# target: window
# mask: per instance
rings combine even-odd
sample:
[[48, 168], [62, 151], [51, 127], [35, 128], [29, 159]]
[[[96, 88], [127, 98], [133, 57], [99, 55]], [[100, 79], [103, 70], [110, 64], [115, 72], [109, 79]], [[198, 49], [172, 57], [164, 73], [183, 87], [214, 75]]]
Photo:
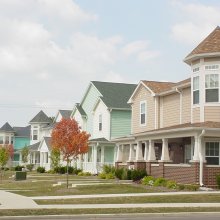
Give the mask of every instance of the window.
[[140, 123], [141, 125], [145, 125], [146, 123], [146, 102], [141, 102], [140, 105]]
[[9, 144], [9, 136], [6, 136], [5, 139], [5, 144]]
[[193, 78], [193, 104], [199, 104], [199, 76], [197, 76]]
[[206, 160], [208, 165], [219, 165], [219, 142], [206, 142], [206, 150], [205, 148], [206, 152], [205, 150]]
[[38, 140], [38, 130], [33, 130], [33, 140]]
[[218, 102], [219, 100], [219, 75], [217, 74], [207, 74], [205, 77], [205, 98], [206, 102]]
[[11, 144], [15, 143], [14, 142], [14, 137], [11, 137]]
[[207, 65], [206, 67], [205, 65], [205, 70], [214, 70], [219, 69], [219, 65]]
[[200, 68], [198, 67], [194, 68], [193, 69], [193, 73], [196, 72], [198, 72]]
[[0, 144], [3, 144], [3, 136], [0, 136]]
[[102, 131], [102, 115], [100, 113], [99, 118], [99, 131]]

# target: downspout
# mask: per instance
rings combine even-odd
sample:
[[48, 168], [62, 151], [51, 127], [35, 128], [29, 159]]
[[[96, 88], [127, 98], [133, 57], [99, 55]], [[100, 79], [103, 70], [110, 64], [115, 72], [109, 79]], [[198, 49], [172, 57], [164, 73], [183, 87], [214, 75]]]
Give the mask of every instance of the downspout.
[[182, 124], [182, 93], [177, 87], [175, 88], [176, 92], [180, 94], [180, 124]]
[[198, 138], [199, 138], [199, 155], [200, 167], [199, 180], [200, 186], [201, 186], [205, 185], [203, 183], [203, 161], [202, 152], [201, 143], [202, 143], [201, 139], [205, 134], [205, 129], [203, 129], [201, 133]]

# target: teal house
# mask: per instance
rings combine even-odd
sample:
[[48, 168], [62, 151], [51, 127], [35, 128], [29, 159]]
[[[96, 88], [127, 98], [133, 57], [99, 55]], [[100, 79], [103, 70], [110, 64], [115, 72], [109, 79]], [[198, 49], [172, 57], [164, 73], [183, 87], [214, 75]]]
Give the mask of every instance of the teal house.
[[14, 151], [14, 157], [11, 165], [14, 166], [19, 165], [19, 161], [20, 155], [19, 150], [23, 148], [24, 146], [28, 146], [30, 143], [30, 126], [22, 127], [12, 127], [7, 121], [0, 129], [0, 145], [9, 145], [7, 144], [13, 145]]
[[21, 158], [20, 157], [19, 149], [20, 151], [23, 147], [31, 145], [30, 144], [30, 133], [31, 127], [29, 126], [25, 126], [27, 127], [13, 127], [14, 133], [14, 139], [13, 143], [14, 149], [14, 160], [13, 164], [14, 166], [18, 165]]
[[100, 172], [104, 164], [114, 165], [115, 158], [115, 144], [111, 140], [119, 137], [129, 135], [131, 132], [131, 107], [127, 103], [131, 95], [134, 91], [136, 87], [136, 84], [115, 83], [109, 82], [91, 81], [81, 102], [76, 104], [71, 115], [79, 124], [83, 130], [87, 131], [91, 136], [89, 142], [89, 152], [82, 157], [78, 162], [78, 166], [84, 170], [92, 173], [96, 173]]

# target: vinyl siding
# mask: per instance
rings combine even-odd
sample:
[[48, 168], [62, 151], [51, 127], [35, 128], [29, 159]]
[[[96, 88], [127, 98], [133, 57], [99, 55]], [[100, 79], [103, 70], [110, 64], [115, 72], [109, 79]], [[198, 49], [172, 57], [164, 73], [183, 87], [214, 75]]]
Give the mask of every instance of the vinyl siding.
[[86, 126], [82, 117], [78, 110], [76, 109], [75, 113], [74, 113], [73, 117], [78, 123], [80, 127], [84, 130], [86, 130]]
[[197, 108], [193, 108], [193, 123], [201, 122], [200, 121], [200, 107], [195, 107]]
[[220, 106], [206, 106], [205, 109], [205, 121], [213, 121], [220, 122]]
[[131, 134], [131, 111], [113, 110], [112, 109], [111, 116], [111, 139], [118, 137], [120, 137]]
[[[109, 140], [110, 132], [110, 128], [109, 124], [110, 118], [110, 114], [106, 107], [102, 101], [100, 101], [94, 111], [93, 116], [93, 138], [105, 138]], [[99, 131], [99, 117], [100, 113], [102, 116], [102, 129], [103, 130]]]
[[191, 122], [191, 89], [189, 88], [187, 88], [182, 90], [182, 123], [187, 123]]
[[164, 97], [163, 98], [163, 127], [166, 127], [179, 124], [180, 122], [180, 95], [179, 93], [175, 93], [175, 94], [168, 95]]
[[[152, 130], [155, 128], [155, 106], [154, 97], [152, 97], [151, 93], [145, 87], [141, 85], [139, 89], [137, 90], [136, 94], [133, 98], [132, 111], [132, 132], [135, 133]], [[140, 124], [140, 102], [142, 101], [146, 101], [147, 106], [146, 124], [145, 126], [141, 125]]]
[[14, 145], [13, 143], [14, 149], [21, 149], [26, 146], [29, 146], [30, 144], [30, 138], [24, 137], [14, 137]]
[[93, 126], [92, 128], [93, 117], [92, 113], [94, 106], [98, 99], [99, 95], [99, 94], [96, 88], [92, 85], [90, 85], [88, 92], [84, 100], [83, 99], [82, 107], [87, 115], [87, 129], [86, 131], [91, 134], [91, 138], [93, 138]]

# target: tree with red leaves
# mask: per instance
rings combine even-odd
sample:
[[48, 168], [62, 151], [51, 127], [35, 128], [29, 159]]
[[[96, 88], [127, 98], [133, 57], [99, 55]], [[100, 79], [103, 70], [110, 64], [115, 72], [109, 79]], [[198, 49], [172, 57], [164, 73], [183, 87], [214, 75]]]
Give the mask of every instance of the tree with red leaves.
[[61, 121], [56, 124], [52, 131], [51, 140], [52, 149], [60, 151], [61, 155], [63, 156], [63, 160], [67, 162], [67, 189], [68, 187], [68, 170], [69, 164], [73, 159], [76, 160], [79, 156], [88, 152], [88, 140], [90, 136], [87, 132], [83, 131], [81, 131], [81, 129], [77, 122], [73, 119], [64, 119], [64, 117]]
[[7, 163], [10, 158], [12, 159], [13, 158], [13, 154], [14, 150], [13, 149], [13, 145], [9, 145], [9, 144], [7, 145], [0, 145], [0, 163], [1, 179], [2, 182], [2, 179], [4, 167]]

